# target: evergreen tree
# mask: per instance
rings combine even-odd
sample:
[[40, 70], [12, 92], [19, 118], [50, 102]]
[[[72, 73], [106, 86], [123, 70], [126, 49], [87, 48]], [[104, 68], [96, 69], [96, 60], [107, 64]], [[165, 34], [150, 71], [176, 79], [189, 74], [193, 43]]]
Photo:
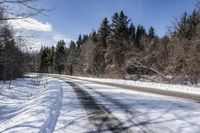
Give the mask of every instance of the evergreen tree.
[[65, 59], [66, 61], [65, 52], [65, 44], [64, 40], [60, 40], [62, 41], [58, 41], [56, 48], [55, 59], [55, 67], [58, 73], [60, 73], [60, 74], [64, 71], [65, 67]]
[[74, 41], [71, 41], [70, 44], [68, 51], [67, 57], [67, 61], [66, 65], [69, 71], [69, 74], [72, 75], [73, 75], [74, 71], [75, 66], [76, 68], [77, 60], [77, 56], [76, 45]]
[[181, 38], [188, 38], [189, 36], [189, 28], [188, 17], [188, 13], [187, 12], [183, 12], [185, 13], [181, 16], [180, 20], [177, 25], [176, 32], [178, 37]]
[[88, 35], [83, 35], [82, 44], [86, 42], [88, 39], [89, 38]]
[[190, 40], [196, 37], [197, 37], [199, 25], [200, 25], [200, 12], [198, 10], [194, 10], [189, 16], [187, 12], [183, 12], [185, 13], [180, 17], [180, 19], [174, 29], [174, 33], [176, 33], [172, 36], [175, 36], [174, 35], [181, 39], [188, 39]]
[[91, 36], [92, 41], [95, 43], [97, 43], [98, 39], [96, 31], [93, 31], [90, 36]]
[[198, 26], [200, 25], [200, 12], [196, 10], [195, 9], [189, 17], [188, 21], [189, 25], [189, 29], [188, 34], [189, 34], [188, 39], [193, 39], [191, 38], [196, 37], [197, 33]]
[[46, 61], [47, 59], [48, 68], [48, 72], [52, 73], [54, 71], [55, 59], [55, 48], [53, 45], [52, 47], [47, 49], [47, 57]]
[[105, 65], [105, 58], [104, 58], [107, 46], [107, 38], [110, 33], [110, 28], [109, 23], [107, 18], [105, 18], [102, 22], [97, 34], [98, 36], [97, 41], [94, 41], [94, 38], [93, 41], [95, 44], [95, 48], [93, 49], [94, 51], [92, 52], [94, 57], [93, 60], [93, 67], [98, 74], [100, 74], [104, 73]]
[[80, 34], [76, 43], [78, 48], [80, 48], [83, 43], [82, 36]]
[[109, 22], [107, 18], [105, 18], [101, 24], [101, 25], [98, 31], [98, 38], [99, 44], [105, 47], [107, 47], [107, 38], [110, 33], [110, 27]]
[[115, 38], [119, 41], [124, 41], [124, 39], [128, 39], [128, 33], [129, 35], [128, 29], [128, 25], [130, 21], [126, 15], [125, 15], [123, 11], [122, 10], [119, 14], [117, 13], [116, 12], [112, 18], [112, 21], [111, 28]]
[[17, 45], [11, 31], [8, 26], [5, 26], [0, 28], [0, 52], [1, 50], [0, 57], [0, 79], [3, 79], [4, 81], [8, 79], [10, 80], [15, 78], [18, 77], [22, 76], [24, 72], [24, 56], [23, 54], [17, 46]]
[[40, 72], [44, 72], [47, 73], [48, 71], [49, 62], [48, 61], [48, 48], [46, 47], [42, 47], [40, 51]]
[[105, 54], [106, 59], [106, 63], [109, 69], [114, 69], [112, 70], [106, 70], [109, 71], [115, 71], [115, 75], [117, 72], [118, 74], [114, 76], [119, 77], [121, 77], [121, 70], [120, 72], [121, 67], [124, 62], [124, 58], [125, 58], [126, 51], [129, 47], [128, 41], [129, 39], [129, 27], [128, 29], [129, 21], [130, 21], [126, 15], [125, 15], [123, 11], [122, 10], [119, 14], [117, 13], [116, 12], [112, 18], [111, 31], [111, 32], [108, 38], [108, 46], [106, 56]]
[[148, 33], [148, 37], [151, 39], [156, 38], [155, 29], [151, 26], [149, 29]]
[[132, 43], [135, 39], [135, 25], [134, 27], [133, 23], [131, 23], [129, 29], [129, 38]]
[[142, 25], [138, 25], [137, 28], [135, 40], [136, 46], [137, 47], [141, 49], [144, 49], [142, 45], [140, 45], [140, 43], [142, 36], [146, 36], [146, 32], [144, 27]]

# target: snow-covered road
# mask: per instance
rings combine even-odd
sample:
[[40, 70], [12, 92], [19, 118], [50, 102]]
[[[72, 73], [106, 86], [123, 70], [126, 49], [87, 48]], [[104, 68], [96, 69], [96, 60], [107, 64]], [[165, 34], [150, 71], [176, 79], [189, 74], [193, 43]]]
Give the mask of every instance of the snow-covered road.
[[200, 106], [199, 102], [195, 101], [172, 97], [149, 93], [135, 91], [120, 87], [99, 84], [94, 82], [87, 81], [63, 77], [59, 77], [58, 79], [52, 78], [48, 78], [48, 85], [45, 86], [43, 82], [38, 86], [32, 85], [32, 79], [27, 78], [27, 79], [13, 81], [11, 89], [7, 89], [4, 85], [0, 95], [0, 132], [4, 132], [8, 133], [13, 132], [25, 133], [34, 132], [49, 133], [53, 132], [60, 133], [83, 133], [88, 132], [92, 133], [99, 132], [112, 132], [119, 133], [123, 132], [128, 133], [136, 132], [140, 133], [161, 133], [200, 133]]
[[72, 86], [79, 100], [82, 104], [87, 115], [89, 122], [95, 127], [95, 131], [128, 132], [139, 132], [174, 133], [172, 132], [179, 133], [196, 133], [200, 132], [200, 104], [196, 101], [189, 100], [178, 98], [153, 94], [146, 93], [133, 91], [122, 88], [99, 84], [92, 82], [85, 81], [74, 79], [66, 78], [65, 81]]

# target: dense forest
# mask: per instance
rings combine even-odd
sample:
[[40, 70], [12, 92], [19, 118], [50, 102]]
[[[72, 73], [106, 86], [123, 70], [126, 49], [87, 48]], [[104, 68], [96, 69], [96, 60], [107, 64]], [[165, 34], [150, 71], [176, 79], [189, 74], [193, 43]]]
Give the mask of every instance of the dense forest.
[[[6, 80], [11, 80], [23, 76], [25, 72], [35, 71], [37, 67], [37, 61], [36, 63], [37, 54], [28, 52], [29, 51], [24, 50], [25, 47], [27, 47], [22, 36], [16, 36], [16, 32], [11, 25], [10, 26], [9, 20], [14, 20], [21, 19], [33, 16], [38, 14], [42, 12], [43, 11], [42, 7], [41, 9], [37, 7], [34, 4], [34, 9], [32, 4], [38, 0], [13, 0], [11, 1], [1, 1], [0, 4], [0, 80], [4, 80], [4, 84]], [[27, 9], [24, 11], [21, 10], [17, 11], [10, 7], [12, 6], [18, 6], [16, 7]]]
[[24, 64], [25, 62], [25, 56], [21, 50], [20, 49], [19, 45], [15, 44], [17, 43], [14, 37], [11, 29], [7, 23], [2, 20], [3, 16], [2, 18], [3, 13], [0, 16], [0, 80], [13, 79], [17, 77], [19, 77], [23, 75], [25, 70]]
[[76, 42], [72, 41], [67, 48], [63, 40], [59, 40], [56, 47], [42, 47], [39, 54], [40, 58], [40, 72], [58, 73], [62, 74], [79, 75], [101, 77], [124, 78], [130, 78], [134, 75], [138, 75], [135, 77], [139, 79], [141, 75], [157, 75], [155, 80], [159, 80], [171, 82], [182, 82], [182, 80], [187, 78], [195, 85], [200, 75], [200, 60], [199, 56], [200, 52], [200, 11], [197, 6], [190, 14], [186, 12], [182, 14], [180, 18], [178, 19], [168, 28], [167, 35], [163, 37], [158, 37], [155, 32], [156, 30], [152, 27], [146, 29], [141, 25], [135, 26], [123, 11], [114, 14], [110, 23], [106, 17], [102, 22], [98, 30], [93, 32], [88, 35], [80, 35]]

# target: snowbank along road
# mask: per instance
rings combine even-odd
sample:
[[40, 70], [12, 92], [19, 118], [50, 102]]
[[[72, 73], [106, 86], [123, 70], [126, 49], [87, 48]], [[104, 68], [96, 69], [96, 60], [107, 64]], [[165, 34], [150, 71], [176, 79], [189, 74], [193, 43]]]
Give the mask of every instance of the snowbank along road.
[[39, 86], [32, 85], [32, 79], [30, 78], [19, 80], [13, 82], [10, 90], [6, 89], [6, 84], [3, 88], [0, 95], [1, 100], [0, 103], [0, 132], [27, 132], [25, 133], [33, 132], [52, 133], [50, 132], [63, 133], [70, 133], [74, 132], [79, 133], [94, 133], [98, 132], [107, 133], [111, 132], [118, 133], [198, 133], [200, 130], [200, 105], [198, 101], [191, 100], [166, 96], [150, 93], [146, 93], [109, 85], [104, 85], [93, 82], [69, 78], [62, 76], [54, 76], [54, 78], [48, 78], [48, 83], [46, 86], [41, 82]]

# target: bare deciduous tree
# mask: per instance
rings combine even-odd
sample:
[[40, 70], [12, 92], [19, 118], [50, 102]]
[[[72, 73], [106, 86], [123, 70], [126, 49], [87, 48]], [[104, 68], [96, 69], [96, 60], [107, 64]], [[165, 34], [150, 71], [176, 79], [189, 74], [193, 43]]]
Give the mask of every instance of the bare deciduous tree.
[[44, 14], [44, 16], [46, 11], [51, 11], [37, 6], [37, 4], [36, 3], [40, 0], [0, 0], [0, 12], [2, 12], [4, 14], [3, 17], [1, 17], [0, 21], [5, 21], [15, 19], [21, 19], [30, 17], [36, 15], [40, 14]]

